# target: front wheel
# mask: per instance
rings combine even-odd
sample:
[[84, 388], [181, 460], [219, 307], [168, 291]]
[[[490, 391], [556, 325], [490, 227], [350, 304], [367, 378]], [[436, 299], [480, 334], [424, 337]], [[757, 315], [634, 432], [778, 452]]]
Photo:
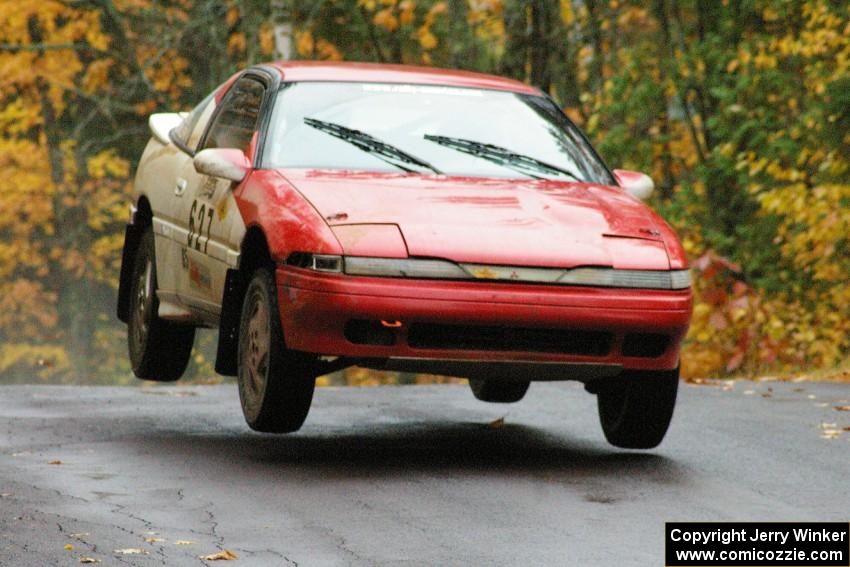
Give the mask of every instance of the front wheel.
[[240, 319], [238, 349], [238, 387], [243, 414], [249, 426], [256, 431], [274, 433], [285, 433], [299, 430], [306, 418], [311, 405], [315, 382], [308, 355], [288, 350], [285, 345], [276, 295], [276, 286], [272, 271], [262, 267], [255, 272], [246, 290]]
[[609, 385], [598, 393], [598, 411], [603, 431], [607, 440], [617, 447], [633, 449], [650, 449], [660, 444], [666, 433], [673, 415], [679, 380], [679, 368], [668, 371], [624, 371], [615, 383]]

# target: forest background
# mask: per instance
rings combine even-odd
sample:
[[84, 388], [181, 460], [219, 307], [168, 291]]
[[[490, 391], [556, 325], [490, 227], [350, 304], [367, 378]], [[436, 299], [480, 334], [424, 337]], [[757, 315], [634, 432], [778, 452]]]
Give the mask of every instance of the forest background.
[[[77, 0], [0, 0], [0, 382], [130, 383], [125, 328], [114, 315], [120, 252], [135, 163], [148, 137], [147, 116], [156, 111], [187, 110], [233, 72], [251, 63], [282, 58], [391, 62], [474, 70], [516, 77], [550, 93], [590, 137], [610, 165], [649, 172], [658, 188], [650, 203], [679, 231], [692, 261], [697, 299], [682, 362], [682, 374], [689, 379], [730, 376], [849, 376], [847, 358], [850, 341], [850, 47], [850, 2], [829, 0]], [[196, 381], [216, 380], [211, 364], [215, 332], [200, 333], [189, 374]], [[320, 383], [426, 382], [437, 378], [350, 370]]]

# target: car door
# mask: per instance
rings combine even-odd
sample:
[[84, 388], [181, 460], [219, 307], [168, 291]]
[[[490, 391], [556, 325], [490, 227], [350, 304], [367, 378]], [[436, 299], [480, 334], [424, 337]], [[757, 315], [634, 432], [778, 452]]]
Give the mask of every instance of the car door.
[[182, 308], [177, 294], [182, 277], [180, 266], [182, 237], [183, 197], [180, 180], [186, 167], [191, 166], [194, 150], [215, 106], [213, 96], [209, 95], [190, 112], [185, 114], [182, 121], [169, 134], [172, 143], [159, 150], [148, 162], [142, 185], [147, 187], [145, 193], [150, 199], [154, 213], [153, 225], [155, 235], [158, 284], [157, 292], [160, 299], [160, 315], [164, 308], [169, 317], [186, 317], [188, 313]]
[[[182, 169], [177, 183], [183, 186], [182, 221], [186, 229], [181, 254], [183, 277], [179, 285], [180, 299], [212, 324], [220, 313], [227, 268], [238, 265], [239, 247], [245, 228], [232, 192], [235, 185], [232, 181], [198, 173], [190, 162]], [[261, 111], [267, 90], [263, 77], [250, 73], [242, 76], [233, 84], [216, 110], [197, 150], [214, 148], [234, 148], [242, 150], [251, 159]]]

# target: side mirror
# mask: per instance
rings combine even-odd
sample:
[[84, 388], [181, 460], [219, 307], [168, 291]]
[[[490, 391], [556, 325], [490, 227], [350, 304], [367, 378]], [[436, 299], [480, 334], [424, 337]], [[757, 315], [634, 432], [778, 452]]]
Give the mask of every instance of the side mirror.
[[643, 173], [635, 171], [615, 169], [613, 173], [617, 181], [621, 187], [635, 197], [641, 200], [645, 200], [649, 198], [653, 192], [655, 187], [653, 180], [647, 175]]
[[195, 170], [199, 173], [238, 182], [243, 180], [251, 168], [251, 164], [244, 152], [238, 149], [230, 148], [209, 148], [196, 153], [193, 162]]
[[170, 131], [176, 127], [181, 123], [182, 119], [181, 113], [155, 113], [150, 116], [148, 121], [150, 130], [155, 138], [162, 143], [168, 145], [171, 141], [169, 135]]

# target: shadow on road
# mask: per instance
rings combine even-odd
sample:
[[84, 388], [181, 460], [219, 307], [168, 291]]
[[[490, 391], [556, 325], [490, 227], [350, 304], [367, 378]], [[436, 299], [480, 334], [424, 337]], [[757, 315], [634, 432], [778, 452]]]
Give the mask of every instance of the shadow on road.
[[244, 468], [315, 470], [322, 479], [339, 475], [367, 477], [398, 474], [399, 470], [439, 473], [444, 472], [495, 475], [537, 475], [550, 473], [601, 476], [631, 475], [668, 484], [685, 482], [688, 477], [686, 467], [662, 455], [651, 453], [623, 452], [554, 435], [526, 425], [506, 424], [496, 429], [477, 423], [431, 424], [424, 425], [372, 425], [369, 430], [340, 431], [324, 434], [304, 432], [286, 436], [270, 436], [248, 433], [188, 435], [184, 433], [162, 433], [138, 440], [155, 445], [150, 449], [160, 454], [173, 452], [177, 457], [204, 463], [208, 466], [236, 466]]

